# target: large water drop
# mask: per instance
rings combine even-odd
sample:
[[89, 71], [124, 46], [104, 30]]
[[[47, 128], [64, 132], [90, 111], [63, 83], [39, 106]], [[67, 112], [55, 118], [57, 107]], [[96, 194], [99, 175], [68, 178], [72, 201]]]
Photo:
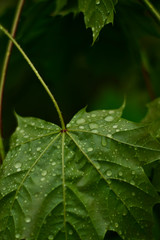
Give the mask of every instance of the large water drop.
[[77, 124], [81, 124], [85, 123], [85, 119], [81, 118], [76, 121]]

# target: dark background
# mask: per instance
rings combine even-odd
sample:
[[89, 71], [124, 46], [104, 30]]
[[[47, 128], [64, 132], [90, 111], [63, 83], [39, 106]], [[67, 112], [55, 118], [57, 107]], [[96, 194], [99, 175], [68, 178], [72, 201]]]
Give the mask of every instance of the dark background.
[[[121, 104], [126, 96], [127, 102], [124, 117], [133, 121], [140, 121], [144, 116], [146, 112], [146, 103], [160, 95], [159, 73], [160, 71], [160, 28], [155, 22], [146, 9], [137, 1], [128, 1], [120, 0], [116, 7], [114, 25], [110, 24], [104, 27], [94, 45], [92, 47], [92, 33], [90, 29], [86, 30], [84, 22], [83, 14], [77, 14], [75, 17], [72, 13], [65, 16], [54, 15], [55, 1], [34, 1], [28, 0], [25, 4], [19, 23], [16, 39], [32, 61], [42, 76], [57, 100], [62, 111], [66, 123], [71, 119], [74, 114], [82, 108], [87, 105], [89, 110], [98, 109], [118, 108]], [[32, 71], [16, 48], [14, 47], [10, 62], [6, 81], [4, 97], [3, 114], [3, 127], [4, 137], [9, 137], [16, 125], [14, 115], [14, 111], [23, 116], [33, 116], [57, 123], [58, 119], [52, 103]], [[17, 1], [13, 0], [8, 1], [0, 0], [0, 21], [7, 29], [11, 28], [12, 21], [14, 14]], [[0, 32], [0, 68], [2, 64], [8, 38]]]

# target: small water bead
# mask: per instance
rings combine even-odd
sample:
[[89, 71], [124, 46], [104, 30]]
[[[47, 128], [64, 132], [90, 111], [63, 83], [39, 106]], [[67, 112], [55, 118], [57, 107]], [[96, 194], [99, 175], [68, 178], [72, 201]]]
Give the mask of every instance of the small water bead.
[[22, 165], [22, 164], [17, 162], [14, 166], [15, 166], [15, 168], [19, 169]]
[[106, 147], [105, 146], [107, 145], [107, 141], [106, 137], [102, 137], [101, 142], [102, 146]]
[[20, 238], [20, 234], [17, 233], [15, 236], [16, 238]]
[[110, 177], [112, 175], [112, 171], [108, 170], [107, 172], [107, 176]]
[[111, 134], [107, 134], [107, 137], [112, 138], [112, 135]]
[[96, 4], [99, 5], [100, 4], [100, 0], [96, 0]]
[[119, 226], [119, 224], [117, 223], [115, 223], [115, 227], [118, 228]]
[[41, 147], [37, 147], [37, 151], [40, 151], [41, 149]]
[[135, 196], [136, 195], [135, 192], [132, 192], [132, 196]]
[[29, 136], [28, 135], [24, 135], [24, 138], [29, 138]]
[[26, 217], [25, 220], [26, 223], [30, 223], [31, 222], [31, 218], [30, 217]]
[[[109, 113], [109, 114], [113, 114], [115, 111], [114, 110], [110, 110]], [[109, 11], [108, 12], [109, 14]]]
[[84, 129], [84, 126], [79, 126], [79, 129]]
[[98, 133], [98, 130], [95, 129], [91, 131], [94, 133]]
[[126, 216], [127, 215], [127, 211], [126, 209], [123, 213], [123, 216]]
[[81, 124], [85, 123], [85, 119], [81, 118], [76, 121], [77, 124]]
[[56, 162], [52, 162], [52, 166], [56, 165]]
[[92, 149], [91, 147], [87, 149], [89, 153], [90, 152], [93, 151], [93, 147]]
[[118, 175], [121, 176], [124, 174], [120, 171]]
[[109, 122], [113, 121], [114, 118], [111, 116], [107, 116], [105, 119], [105, 121]]
[[73, 233], [73, 231], [71, 230], [69, 230], [69, 235], [72, 235]]
[[47, 175], [47, 171], [45, 169], [41, 174], [42, 176], [46, 176]]
[[118, 126], [119, 125], [113, 125], [113, 127], [115, 130]]
[[54, 239], [53, 235], [49, 235], [48, 238], [48, 240], [53, 240]]
[[100, 169], [100, 165], [97, 161], [95, 164], [94, 162], [95, 167], [99, 170]]
[[135, 175], [135, 171], [133, 169], [132, 174], [133, 175]]
[[135, 183], [132, 179], [130, 182], [130, 184], [135, 185]]
[[94, 123], [90, 123], [89, 125], [90, 129], [94, 129], [98, 128], [98, 125]]
[[44, 176], [42, 179], [41, 177], [41, 181], [44, 181], [45, 180]]
[[96, 114], [93, 114], [90, 116], [95, 117], [96, 117]]

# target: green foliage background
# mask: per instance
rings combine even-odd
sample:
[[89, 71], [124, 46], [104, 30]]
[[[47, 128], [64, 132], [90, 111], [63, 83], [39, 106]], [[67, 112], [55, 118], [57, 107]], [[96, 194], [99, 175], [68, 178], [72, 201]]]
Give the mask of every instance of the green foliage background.
[[[86, 29], [83, 14], [68, 14], [64, 16], [57, 15], [55, 1], [30, 1], [26, 1], [21, 17], [16, 38], [17, 40], [24, 49], [44, 78], [47, 84], [54, 93], [62, 109], [66, 122], [70, 119], [77, 110], [87, 105], [91, 109], [112, 108], [119, 107], [123, 101], [125, 95], [127, 98], [127, 104], [125, 112], [125, 116], [129, 119], [137, 121], [143, 118], [146, 111], [145, 106], [150, 99], [146, 86], [142, 70], [143, 65], [147, 70], [156, 96], [160, 95], [159, 81], [160, 45], [160, 30], [145, 8], [137, 1], [127, 1], [120, 0], [115, 7], [115, 16], [113, 25], [109, 24], [104, 27], [94, 45], [92, 47], [92, 34], [91, 29]], [[13, 115], [13, 109], [21, 115], [26, 116], [34, 116], [51, 121], [57, 122], [57, 116], [54, 112], [52, 104], [32, 72], [16, 49], [15, 48], [12, 54], [6, 83], [4, 101], [4, 135], [8, 137], [15, 125], [15, 121]], [[0, 20], [4, 26], [10, 29], [17, 1], [0, 1]], [[3, 53], [6, 47], [6, 38], [1, 32], [1, 46], [0, 65], [2, 65]], [[63, 15], [69, 12], [66, 7], [61, 13]], [[72, 5], [72, 1], [68, 1], [70, 5], [70, 10]]]
[[[160, 95], [160, 85], [159, 81], [160, 71], [160, 28], [148, 12], [140, 2], [135, 0], [119, 0], [115, 7], [114, 21], [103, 28], [100, 33], [97, 39], [93, 38], [91, 28], [86, 29], [84, 15], [78, 11], [78, 1], [28, 0], [25, 4], [19, 24], [16, 39], [31, 59], [45, 80], [45, 81], [55, 96], [62, 110], [66, 122], [68, 122], [76, 112], [84, 106], [88, 105], [88, 110], [103, 109], [110, 109], [119, 107], [123, 101], [125, 95], [127, 99], [127, 105], [123, 115], [126, 118], [133, 121], [139, 121], [144, 118], [147, 110], [145, 106], [150, 100]], [[14, 110], [22, 116], [32, 116], [56, 123], [59, 123], [57, 115], [49, 98], [24, 60], [18, 51], [14, 47], [9, 66], [5, 88], [3, 114], [4, 136], [6, 143], [16, 126], [16, 121], [14, 115]], [[6, 28], [10, 29], [17, 1], [13, 0], [0, 0], [0, 21]], [[2, 66], [3, 58], [7, 44], [6, 37], [0, 32], [0, 66]], [[155, 205], [155, 232], [156, 240], [159, 239], [160, 220], [159, 213], [159, 205]], [[155, 173], [153, 181], [159, 192], [158, 176], [159, 170], [154, 163], [152, 168]], [[160, 4], [155, 0], [151, 1], [160, 11]], [[106, 239], [114, 239], [114, 234], [107, 233]], [[149, 176], [152, 176], [151, 167], [145, 168]], [[153, 133], [157, 132], [156, 123], [151, 129]], [[93, 26], [90, 22], [86, 26]], [[150, 114], [145, 120], [150, 119]], [[92, 47], [93, 39], [95, 44]]]

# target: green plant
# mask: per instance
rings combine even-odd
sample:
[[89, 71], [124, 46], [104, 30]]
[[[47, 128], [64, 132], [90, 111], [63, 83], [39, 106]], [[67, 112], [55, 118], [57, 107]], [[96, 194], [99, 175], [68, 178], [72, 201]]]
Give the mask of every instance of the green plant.
[[[122, 116], [125, 107], [125, 103], [118, 109], [92, 111], [88, 112], [83, 108], [72, 118], [70, 122], [66, 125], [59, 107], [53, 95], [31, 61], [14, 38], [18, 22], [24, 1], [20, 0], [18, 6], [11, 34], [0, 24], [0, 30], [11, 40], [6, 55], [2, 72], [1, 91], [1, 110], [6, 71], [13, 43], [17, 47], [39, 80], [50, 97], [57, 111], [62, 126], [31, 117], [21, 117], [16, 114], [18, 125], [10, 140], [9, 150], [5, 158], [2, 135], [2, 124], [0, 141], [1, 157], [3, 162], [0, 174], [0, 239], [23, 239], [27, 240], [35, 239], [44, 240], [48, 239], [83, 240], [119, 239], [146, 240], [159, 238], [159, 217], [153, 217], [153, 207], [155, 206], [159, 209], [159, 200], [160, 183], [159, 172], [160, 166], [159, 162], [160, 156], [160, 99], [156, 99], [148, 105], [148, 112], [142, 122], [138, 123], [126, 120]], [[53, 15], [83, 12], [86, 26], [92, 28], [94, 44], [103, 26], [113, 21], [114, 11], [117, 1], [102, 0], [98, 1], [86, 1], [80, 0], [76, 2], [57, 0]], [[149, 1], [142, 1], [159, 24], [160, 16], [158, 12]], [[143, 63], [146, 70], [147, 64], [143, 52], [141, 52]], [[110, 230], [117, 233], [116, 238]]]

